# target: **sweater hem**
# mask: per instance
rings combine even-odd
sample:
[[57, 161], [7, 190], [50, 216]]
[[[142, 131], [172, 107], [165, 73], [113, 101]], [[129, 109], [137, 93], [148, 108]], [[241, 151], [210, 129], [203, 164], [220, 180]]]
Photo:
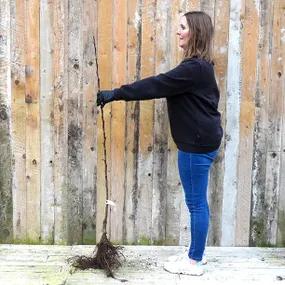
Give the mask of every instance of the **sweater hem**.
[[196, 145], [184, 143], [177, 142], [176, 144], [178, 149], [184, 152], [201, 153], [206, 153], [211, 152], [216, 150], [220, 147], [220, 143], [219, 143], [212, 145]]

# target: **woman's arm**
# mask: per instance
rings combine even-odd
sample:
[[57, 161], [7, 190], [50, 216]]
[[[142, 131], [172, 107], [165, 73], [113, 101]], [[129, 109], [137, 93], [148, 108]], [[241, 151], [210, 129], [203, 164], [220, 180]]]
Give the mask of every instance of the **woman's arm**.
[[199, 68], [196, 62], [186, 62], [179, 65], [166, 73], [162, 73], [156, 76], [152, 76], [135, 82], [130, 84], [123, 85], [119, 88], [113, 89], [114, 95], [114, 100], [123, 100], [127, 101], [134, 100], [146, 100], [158, 98], [165, 98], [181, 94], [187, 89], [191, 88], [194, 79], [197, 74], [197, 68]]

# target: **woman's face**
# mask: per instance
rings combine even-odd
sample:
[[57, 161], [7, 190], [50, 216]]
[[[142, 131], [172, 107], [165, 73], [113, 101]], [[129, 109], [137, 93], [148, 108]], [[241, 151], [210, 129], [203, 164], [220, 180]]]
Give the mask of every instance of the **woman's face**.
[[186, 49], [190, 36], [190, 33], [187, 21], [185, 16], [182, 16], [180, 20], [179, 28], [178, 29], [177, 34], [179, 37], [179, 45], [182, 49]]

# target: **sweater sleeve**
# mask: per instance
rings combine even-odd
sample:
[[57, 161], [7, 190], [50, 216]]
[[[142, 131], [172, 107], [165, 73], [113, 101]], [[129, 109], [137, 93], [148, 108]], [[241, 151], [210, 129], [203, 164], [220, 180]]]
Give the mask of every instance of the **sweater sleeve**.
[[152, 76], [135, 82], [127, 85], [123, 85], [119, 88], [114, 89], [114, 96], [115, 100], [123, 100], [127, 101], [136, 100], [146, 100], [158, 98], [165, 98], [177, 95], [184, 92], [185, 90], [190, 88], [193, 82], [197, 65], [190, 62], [186, 63], [182, 63], [166, 73], [162, 73], [156, 76]]

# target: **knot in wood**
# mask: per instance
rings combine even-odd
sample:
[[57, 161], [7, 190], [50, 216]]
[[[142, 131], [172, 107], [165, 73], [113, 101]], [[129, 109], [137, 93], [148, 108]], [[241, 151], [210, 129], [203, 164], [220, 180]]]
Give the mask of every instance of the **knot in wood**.
[[5, 105], [1, 104], [0, 107], [0, 120], [1, 120], [3, 121], [8, 119], [7, 107]]
[[26, 94], [25, 99], [25, 103], [30, 104], [31, 104], [33, 100], [32, 101], [32, 96], [30, 94]]

